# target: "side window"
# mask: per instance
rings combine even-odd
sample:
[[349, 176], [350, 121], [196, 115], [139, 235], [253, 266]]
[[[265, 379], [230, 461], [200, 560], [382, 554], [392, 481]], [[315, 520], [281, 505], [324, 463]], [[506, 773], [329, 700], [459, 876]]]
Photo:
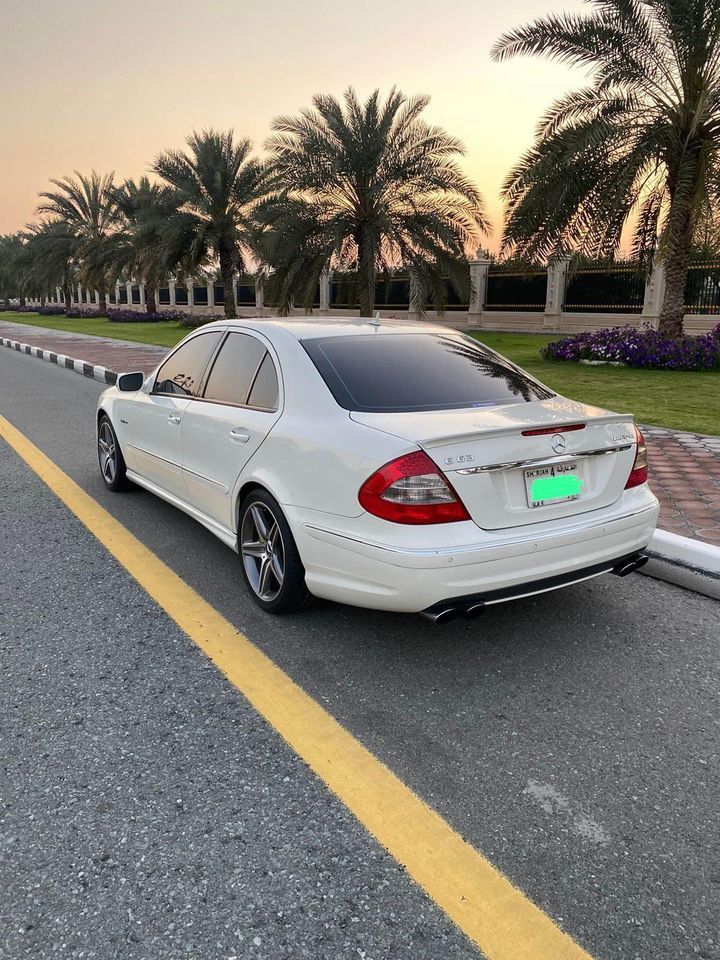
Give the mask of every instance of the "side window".
[[258, 407], [270, 410], [277, 410], [279, 398], [278, 381], [274, 363], [267, 351], [255, 379], [250, 394], [248, 402], [250, 406]]
[[245, 405], [253, 381], [266, 351], [264, 345], [254, 337], [244, 334], [231, 332], [228, 336], [217, 356], [213, 365], [203, 394], [204, 398], [232, 404]]
[[208, 361], [222, 335], [222, 331], [214, 331], [196, 336], [178, 349], [161, 367], [157, 375], [153, 392], [175, 394], [186, 396], [195, 396]]

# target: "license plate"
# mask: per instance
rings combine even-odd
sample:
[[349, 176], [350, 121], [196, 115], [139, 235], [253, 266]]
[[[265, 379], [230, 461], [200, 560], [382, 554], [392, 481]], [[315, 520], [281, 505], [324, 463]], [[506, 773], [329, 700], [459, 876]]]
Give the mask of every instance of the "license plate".
[[583, 493], [584, 481], [581, 475], [579, 460], [550, 466], [526, 469], [524, 473], [528, 505], [532, 508], [541, 507], [545, 505], [579, 499]]

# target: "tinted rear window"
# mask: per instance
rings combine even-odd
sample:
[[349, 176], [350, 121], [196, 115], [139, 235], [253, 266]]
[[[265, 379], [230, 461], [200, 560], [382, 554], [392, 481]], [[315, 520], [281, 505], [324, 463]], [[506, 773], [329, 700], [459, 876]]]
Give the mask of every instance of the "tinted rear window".
[[554, 394], [513, 365], [469, 338], [438, 334], [389, 335], [332, 337], [303, 341], [303, 346], [313, 361], [339, 405], [349, 410], [369, 412], [392, 412], [452, 409], [526, 402], [549, 398]]

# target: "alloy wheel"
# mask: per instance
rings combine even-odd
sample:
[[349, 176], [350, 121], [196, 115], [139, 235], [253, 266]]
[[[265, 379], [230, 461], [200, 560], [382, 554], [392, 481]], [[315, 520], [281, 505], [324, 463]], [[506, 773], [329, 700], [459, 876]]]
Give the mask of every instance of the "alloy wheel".
[[281, 591], [285, 576], [285, 550], [281, 531], [277, 519], [266, 504], [256, 501], [248, 506], [244, 513], [241, 528], [240, 546], [243, 565], [250, 585], [260, 599], [267, 602], [275, 600]]
[[108, 484], [112, 484], [117, 474], [117, 449], [114, 435], [111, 427], [108, 421], [104, 420], [100, 427], [98, 437], [98, 453], [100, 465], [103, 476]]

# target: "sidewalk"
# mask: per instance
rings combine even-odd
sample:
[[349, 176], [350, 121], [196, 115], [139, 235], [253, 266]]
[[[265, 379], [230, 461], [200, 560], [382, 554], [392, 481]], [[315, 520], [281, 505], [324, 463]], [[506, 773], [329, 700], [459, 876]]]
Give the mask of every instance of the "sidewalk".
[[[651, 486], [661, 503], [660, 529], [720, 546], [720, 437], [712, 437], [655, 427], [642, 426], [648, 448]], [[147, 373], [153, 370], [168, 349], [162, 347], [89, 336], [0, 321], [0, 336], [67, 355], [91, 364], [99, 364], [118, 372], [142, 371]]]
[[99, 337], [82, 335], [70, 332], [4, 321], [0, 320], [0, 337], [10, 339], [72, 357], [94, 365], [101, 365], [118, 372], [140, 371], [150, 373], [169, 350], [165, 347]]

